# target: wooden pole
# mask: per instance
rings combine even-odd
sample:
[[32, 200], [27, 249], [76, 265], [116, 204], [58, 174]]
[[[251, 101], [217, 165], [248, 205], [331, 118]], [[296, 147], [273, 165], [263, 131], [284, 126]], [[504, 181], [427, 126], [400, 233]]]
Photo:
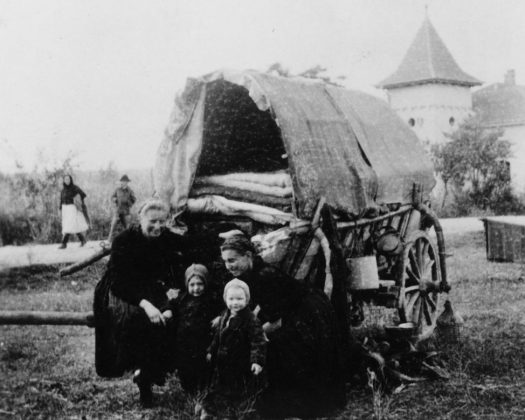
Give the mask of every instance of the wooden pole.
[[92, 312], [62, 312], [40, 311], [0, 311], [0, 325], [74, 325], [94, 327], [94, 316]]
[[68, 266], [60, 270], [59, 272], [60, 278], [74, 273], [90, 265], [106, 256], [110, 254], [110, 248], [103, 247], [103, 248], [94, 254], [84, 260], [78, 262]]

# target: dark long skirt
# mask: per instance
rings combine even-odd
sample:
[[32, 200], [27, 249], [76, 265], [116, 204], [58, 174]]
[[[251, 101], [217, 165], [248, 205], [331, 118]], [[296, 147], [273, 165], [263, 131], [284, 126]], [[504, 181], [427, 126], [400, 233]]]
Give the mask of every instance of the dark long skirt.
[[98, 290], [95, 295], [96, 342], [95, 361], [97, 374], [104, 377], [118, 377], [131, 370], [140, 369], [144, 379], [153, 383], [162, 384], [168, 371], [172, 370], [174, 362], [171, 326], [158, 326], [151, 323], [142, 308], [127, 303], [115, 296], [107, 288], [103, 290]]
[[337, 409], [344, 407], [346, 401], [340, 338], [338, 332], [335, 314], [328, 299], [321, 292], [313, 291], [307, 295], [297, 309], [284, 320], [282, 327], [270, 336], [267, 361], [269, 385], [263, 396], [261, 410], [263, 414], [273, 417], [289, 416], [308, 417], [319, 417], [328, 415]]

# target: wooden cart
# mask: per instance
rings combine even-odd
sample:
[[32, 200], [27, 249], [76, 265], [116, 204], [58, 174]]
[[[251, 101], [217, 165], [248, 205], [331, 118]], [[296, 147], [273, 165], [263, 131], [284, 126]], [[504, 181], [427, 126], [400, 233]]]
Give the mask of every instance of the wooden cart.
[[[332, 299], [340, 317], [348, 318], [348, 304], [363, 301], [398, 309], [400, 322], [413, 322], [420, 338], [427, 337], [433, 330], [440, 307], [438, 295], [449, 290], [446, 273], [444, 237], [438, 219], [428, 206], [430, 191], [434, 185], [433, 166], [422, 145], [410, 128], [382, 101], [371, 96], [311, 80], [283, 78], [253, 71], [237, 72], [219, 71], [188, 82], [185, 90], [177, 99], [165, 137], [158, 151], [155, 169], [155, 188], [158, 196], [169, 202], [175, 215], [195, 230], [199, 224], [226, 221], [242, 223], [250, 235], [272, 228], [272, 217], [255, 221], [253, 214], [221, 207], [210, 210], [216, 193], [227, 203], [247, 202], [281, 211], [276, 217], [274, 229], [287, 225], [293, 233], [283, 257], [276, 265], [296, 279], [327, 290], [325, 271], [334, 274], [328, 279], [334, 283]], [[274, 170], [289, 174], [291, 191], [286, 208], [283, 190], [265, 201], [264, 194], [245, 194], [238, 189], [243, 174], [249, 173], [251, 181]], [[352, 258], [369, 257], [376, 272], [369, 275], [377, 280], [371, 287], [353, 288]], [[314, 246], [319, 229], [328, 240], [330, 251]], [[387, 235], [395, 249], [385, 249], [378, 245]], [[203, 186], [203, 180], [216, 179], [218, 183]], [[230, 174], [237, 174], [236, 182], [228, 184]]]

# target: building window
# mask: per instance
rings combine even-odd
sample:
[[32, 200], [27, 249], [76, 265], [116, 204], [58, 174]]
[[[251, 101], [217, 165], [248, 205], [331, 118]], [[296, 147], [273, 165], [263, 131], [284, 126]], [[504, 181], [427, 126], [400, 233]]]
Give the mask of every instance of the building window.
[[415, 122], [414, 118], [410, 118], [408, 121], [408, 123], [410, 127], [414, 127], [415, 126]]
[[454, 117], [450, 117], [449, 120], [449, 124], [450, 126], [454, 126], [455, 122], [455, 118]]

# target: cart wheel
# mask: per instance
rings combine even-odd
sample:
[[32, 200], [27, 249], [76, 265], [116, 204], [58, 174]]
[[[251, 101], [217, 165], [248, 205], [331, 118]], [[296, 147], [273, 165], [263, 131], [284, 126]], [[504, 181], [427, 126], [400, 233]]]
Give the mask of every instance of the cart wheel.
[[400, 262], [399, 279], [400, 290], [398, 306], [401, 322], [413, 322], [417, 327], [417, 332], [419, 340], [427, 338], [431, 335], [435, 327], [438, 314], [439, 288], [441, 277], [438, 252], [427, 233], [423, 231], [414, 231], [407, 239], [402, 258]]

